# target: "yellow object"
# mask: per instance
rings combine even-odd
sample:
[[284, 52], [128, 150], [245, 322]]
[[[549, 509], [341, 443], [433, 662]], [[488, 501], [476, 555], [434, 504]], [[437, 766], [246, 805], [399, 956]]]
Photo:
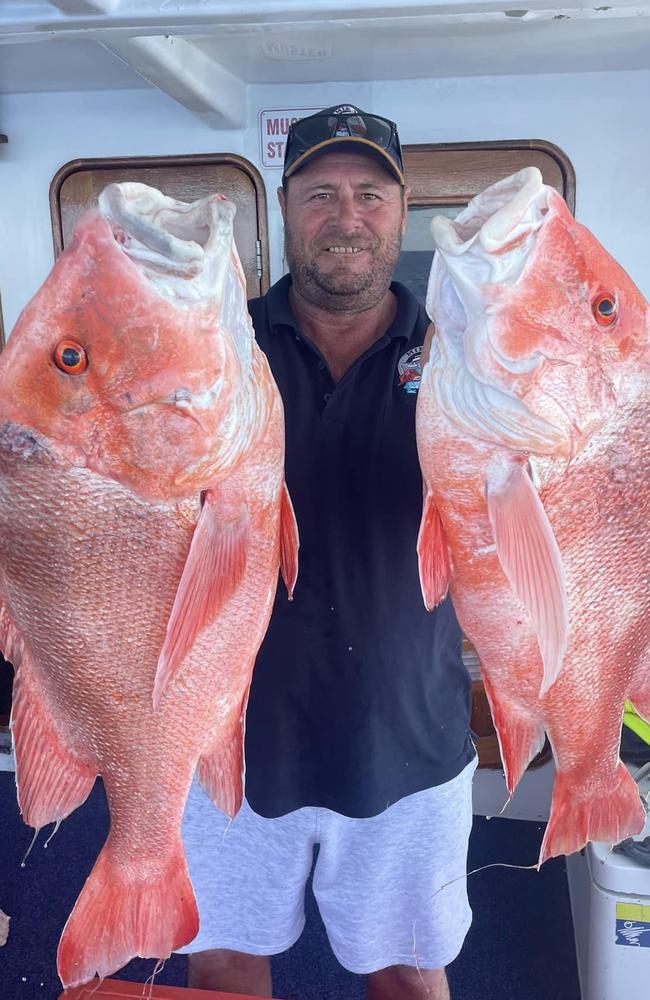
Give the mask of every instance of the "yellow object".
[[642, 719], [636, 711], [631, 701], [627, 700], [625, 702], [623, 717], [623, 723], [628, 726], [631, 730], [645, 742], [650, 746], [650, 724]]
[[650, 923], [650, 906], [646, 906], [637, 904], [616, 903], [616, 918], [620, 920], [637, 921]]

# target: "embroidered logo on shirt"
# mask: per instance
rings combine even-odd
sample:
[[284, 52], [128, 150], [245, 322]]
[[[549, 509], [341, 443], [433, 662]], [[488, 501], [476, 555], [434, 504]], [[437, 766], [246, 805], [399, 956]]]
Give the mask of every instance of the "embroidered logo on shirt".
[[398, 383], [407, 394], [416, 394], [419, 388], [421, 377], [421, 359], [422, 345], [411, 349], [400, 357], [397, 368], [398, 372]]

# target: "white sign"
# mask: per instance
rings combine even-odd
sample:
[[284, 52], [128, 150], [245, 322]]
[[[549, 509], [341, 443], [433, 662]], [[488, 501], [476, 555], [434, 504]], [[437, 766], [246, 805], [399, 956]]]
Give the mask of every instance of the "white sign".
[[318, 112], [323, 109], [317, 108], [306, 109], [275, 110], [265, 110], [260, 112], [260, 141], [261, 161], [264, 167], [283, 167], [286, 141], [287, 134], [291, 125], [302, 118]]

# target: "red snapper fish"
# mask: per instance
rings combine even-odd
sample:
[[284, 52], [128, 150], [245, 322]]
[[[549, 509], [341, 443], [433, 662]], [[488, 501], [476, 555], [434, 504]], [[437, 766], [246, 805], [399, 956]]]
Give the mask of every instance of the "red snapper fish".
[[244, 716], [254, 659], [268, 624], [280, 566], [290, 593], [297, 573], [297, 530], [284, 479], [284, 427], [281, 401], [266, 359], [256, 345], [247, 311], [244, 278], [233, 240], [234, 206], [218, 195], [186, 205], [142, 184], [110, 185], [78, 225], [74, 240], [19, 319], [0, 361], [0, 647], [17, 668], [12, 720], [19, 805], [26, 823], [37, 828], [63, 819], [86, 799], [98, 775], [103, 776], [110, 812], [110, 832], [63, 931], [58, 952], [59, 976], [67, 988], [113, 973], [134, 956], [163, 958], [195, 937], [199, 918], [179, 832], [183, 810], [194, 770], [218, 807], [233, 815], [242, 802]]
[[575, 221], [559, 193], [544, 184], [537, 168], [528, 168], [486, 189], [453, 221], [438, 217], [431, 226], [437, 249], [430, 277], [427, 306], [436, 330], [422, 378], [417, 411], [418, 448], [425, 482], [425, 500], [418, 546], [421, 580], [426, 606], [433, 607], [449, 589], [461, 626], [476, 648], [501, 750], [509, 795], [548, 734], [557, 766], [553, 799], [539, 860], [576, 851], [590, 840], [616, 842], [643, 829], [644, 810], [636, 785], [618, 756], [624, 700], [629, 698], [643, 717], [650, 719], [650, 308], [631, 280], [584, 226]]

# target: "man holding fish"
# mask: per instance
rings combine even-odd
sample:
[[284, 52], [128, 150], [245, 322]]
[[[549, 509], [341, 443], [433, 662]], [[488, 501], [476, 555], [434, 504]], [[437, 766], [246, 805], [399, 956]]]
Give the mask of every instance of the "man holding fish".
[[[25, 822], [38, 830], [80, 807], [101, 774], [111, 815], [110, 832], [61, 935], [57, 969], [66, 988], [113, 974], [135, 956], [165, 958], [174, 950], [190, 951], [190, 984], [263, 996], [271, 992], [269, 957], [293, 945], [304, 927], [304, 888], [319, 844], [312, 885], [334, 952], [345, 968], [367, 976], [370, 1000], [449, 997], [444, 968], [458, 953], [470, 922], [464, 879], [475, 753], [468, 733], [469, 681], [460, 657], [459, 621], [478, 652], [511, 793], [547, 732], [556, 761], [556, 783], [539, 862], [596, 840], [613, 843], [643, 830], [645, 806], [618, 752], [624, 699], [650, 721], [649, 500], [650, 309], [641, 292], [532, 166], [477, 195], [454, 221], [436, 218], [427, 307], [437, 329], [427, 365], [419, 369], [429, 317], [403, 285], [391, 281], [406, 221], [407, 192], [395, 123], [345, 105], [308, 117], [290, 130], [281, 194], [290, 274], [249, 306], [233, 238], [233, 207], [218, 193], [189, 205], [133, 182], [109, 185], [19, 319], [0, 360], [0, 648], [15, 667], [12, 726], [19, 805]], [[292, 596], [298, 565], [298, 525], [302, 539], [300, 578], [293, 603], [275, 594], [279, 570]], [[244, 721], [247, 704], [247, 800], [242, 804]], [[582, 705], [581, 726], [566, 725], [566, 704]], [[189, 873], [181, 839], [182, 808], [195, 773], [184, 825]]]
[[270, 996], [270, 956], [288, 949], [304, 927], [304, 893], [316, 844], [320, 845], [312, 885], [335, 955], [348, 970], [366, 975], [370, 1000], [449, 997], [444, 968], [460, 951], [471, 917], [463, 878], [436, 894], [438, 887], [464, 874], [471, 817], [471, 780], [476, 761], [468, 731], [470, 683], [460, 656], [461, 633], [448, 598], [429, 614], [422, 605], [415, 549], [422, 508], [422, 485], [415, 440], [415, 414], [420, 356], [429, 320], [407, 288], [391, 281], [407, 220], [407, 192], [396, 125], [383, 118], [344, 105], [301, 120], [289, 132], [280, 201], [285, 227], [285, 249], [290, 272], [262, 298], [249, 303], [256, 333], [283, 396], [286, 425], [286, 473], [301, 538], [299, 581], [291, 604], [279, 592], [267, 635], [257, 658], [247, 715], [246, 801], [230, 825], [198, 787], [192, 789], [184, 823], [184, 838], [200, 913], [200, 933], [190, 946], [189, 986]]

